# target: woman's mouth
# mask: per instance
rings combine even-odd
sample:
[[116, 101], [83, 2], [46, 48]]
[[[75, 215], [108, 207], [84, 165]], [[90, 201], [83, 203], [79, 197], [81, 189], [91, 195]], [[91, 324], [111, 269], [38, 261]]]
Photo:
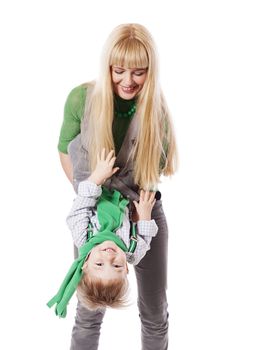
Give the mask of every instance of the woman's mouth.
[[126, 93], [133, 93], [135, 90], [137, 86], [129, 87], [125, 87], [121, 86], [122, 91]]

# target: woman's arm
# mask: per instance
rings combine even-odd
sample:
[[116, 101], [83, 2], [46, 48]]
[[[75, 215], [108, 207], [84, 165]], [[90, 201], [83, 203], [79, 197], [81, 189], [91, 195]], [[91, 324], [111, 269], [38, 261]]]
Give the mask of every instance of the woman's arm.
[[72, 184], [73, 180], [73, 173], [72, 164], [70, 158], [68, 154], [68, 146], [71, 141], [80, 133], [80, 127], [81, 121], [83, 117], [84, 112], [87, 87], [86, 85], [82, 84], [71, 91], [66, 100], [64, 108], [64, 117], [60, 132], [59, 140], [58, 145], [59, 154], [62, 167], [67, 177]]
[[71, 160], [69, 155], [61, 152], [59, 152], [60, 161], [65, 174], [71, 183], [73, 183], [73, 169]]

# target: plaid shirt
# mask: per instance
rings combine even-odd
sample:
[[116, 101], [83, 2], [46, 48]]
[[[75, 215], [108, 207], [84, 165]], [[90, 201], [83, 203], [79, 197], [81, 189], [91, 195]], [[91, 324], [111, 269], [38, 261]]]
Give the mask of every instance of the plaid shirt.
[[[99, 186], [87, 180], [79, 183], [77, 196], [74, 200], [71, 210], [66, 220], [67, 224], [71, 231], [74, 243], [79, 248], [87, 241], [87, 232], [88, 224], [90, 221], [95, 229], [94, 234], [101, 228], [98, 220], [95, 205], [102, 192], [101, 186]], [[157, 235], [158, 228], [154, 220], [146, 221], [148, 220], [141, 220], [137, 222], [137, 246], [134, 253], [126, 253], [127, 261], [136, 266], [145, 255], [150, 248], [151, 239]], [[120, 237], [128, 248], [130, 244], [130, 226], [128, 208], [125, 208], [125, 213], [122, 225], [115, 231], [116, 235]]]

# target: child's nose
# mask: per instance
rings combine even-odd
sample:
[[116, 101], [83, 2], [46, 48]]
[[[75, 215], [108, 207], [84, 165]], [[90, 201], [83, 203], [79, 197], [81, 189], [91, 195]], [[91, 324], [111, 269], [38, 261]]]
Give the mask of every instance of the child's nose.
[[115, 258], [116, 254], [114, 251], [110, 250], [108, 251], [104, 251], [103, 254], [104, 252], [104, 257], [108, 260], [110, 261], [111, 260], [114, 258]]

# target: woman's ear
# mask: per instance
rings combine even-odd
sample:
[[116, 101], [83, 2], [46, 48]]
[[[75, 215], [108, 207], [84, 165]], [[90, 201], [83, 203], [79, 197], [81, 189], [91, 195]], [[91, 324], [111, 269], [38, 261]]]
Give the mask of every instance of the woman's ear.
[[128, 275], [129, 273], [128, 264], [126, 262], [126, 269]]

